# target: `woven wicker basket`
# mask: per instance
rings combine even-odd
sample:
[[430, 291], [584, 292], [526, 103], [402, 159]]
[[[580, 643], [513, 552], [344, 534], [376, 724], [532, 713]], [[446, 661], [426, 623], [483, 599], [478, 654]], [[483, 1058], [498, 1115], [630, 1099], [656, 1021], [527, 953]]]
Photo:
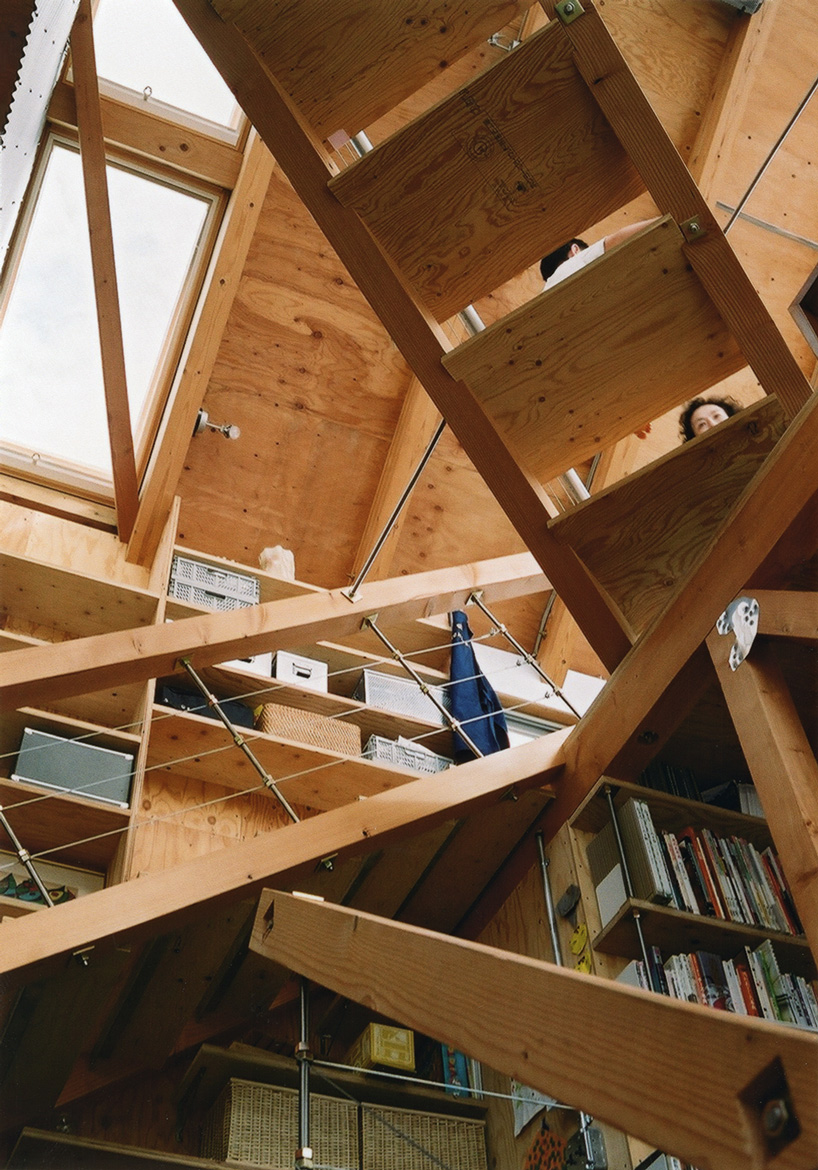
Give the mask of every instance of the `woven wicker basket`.
[[362, 1170], [428, 1170], [432, 1163], [426, 1152], [442, 1163], [458, 1170], [486, 1170], [487, 1163], [484, 1121], [365, 1104], [362, 1108]]
[[[277, 1170], [291, 1170], [298, 1145], [298, 1095], [296, 1091], [232, 1078], [210, 1110], [203, 1128], [201, 1148], [202, 1157]], [[360, 1162], [356, 1103], [312, 1094], [310, 1100], [310, 1122], [315, 1163], [343, 1170], [358, 1170]]]
[[357, 756], [361, 755], [361, 732], [357, 725], [338, 719], [278, 704], [269, 703], [263, 705], [256, 725], [262, 732], [344, 754]]

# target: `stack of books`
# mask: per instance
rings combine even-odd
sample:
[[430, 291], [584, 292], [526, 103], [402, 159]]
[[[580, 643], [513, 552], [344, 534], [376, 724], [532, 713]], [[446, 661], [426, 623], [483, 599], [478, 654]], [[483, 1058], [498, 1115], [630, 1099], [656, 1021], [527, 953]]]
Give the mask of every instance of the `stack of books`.
[[618, 977], [619, 981], [687, 1001], [818, 1032], [818, 998], [815, 984], [798, 975], [782, 971], [771, 940], [765, 940], [756, 948], [745, 947], [735, 958], [726, 959], [705, 950], [676, 954], [664, 961], [658, 948], [652, 946], [649, 951], [650, 970], [642, 960], [632, 960]]
[[[707, 828], [694, 829], [691, 825], [676, 833], [656, 829], [648, 804], [632, 797], [616, 812], [634, 896], [695, 914], [713, 917], [788, 935], [804, 933], [777, 855], [771, 846], [759, 851], [752, 843], [736, 835], [720, 837]], [[587, 856], [598, 899], [603, 927], [624, 902], [626, 891], [613, 824], [609, 822], [588, 845]]]

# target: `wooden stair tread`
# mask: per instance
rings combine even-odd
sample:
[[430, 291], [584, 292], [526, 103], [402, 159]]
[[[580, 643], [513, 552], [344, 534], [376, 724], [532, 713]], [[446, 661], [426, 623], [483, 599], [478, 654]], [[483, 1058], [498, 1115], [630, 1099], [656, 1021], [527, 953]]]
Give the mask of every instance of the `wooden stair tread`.
[[534, 474], [545, 482], [742, 368], [746, 362], [684, 256], [684, 238], [671, 217], [665, 217], [443, 357], [443, 364], [453, 376], [464, 381], [479, 399], [519, 459]]
[[767, 397], [713, 430], [689, 442], [552, 521], [551, 529], [558, 538], [571, 546], [620, 607], [636, 631], [641, 631], [661, 611], [675, 585], [686, 573], [731, 506], [784, 432], [783, 414], [776, 397]]
[[416, 294], [440, 321], [487, 294], [565, 242], [601, 220], [643, 192], [644, 186], [574, 65], [571, 47], [559, 23], [551, 22], [514, 51], [331, 180], [330, 188], [342, 203], [355, 209]]
[[392, 0], [387, 4], [352, 4], [344, 0], [213, 0], [213, 7], [224, 20], [233, 22], [290, 96], [310, 126], [325, 138], [342, 129], [352, 137], [438, 75], [443, 68], [523, 14], [534, 0], [490, 0], [459, 10], [445, 0], [419, 8], [412, 0]]

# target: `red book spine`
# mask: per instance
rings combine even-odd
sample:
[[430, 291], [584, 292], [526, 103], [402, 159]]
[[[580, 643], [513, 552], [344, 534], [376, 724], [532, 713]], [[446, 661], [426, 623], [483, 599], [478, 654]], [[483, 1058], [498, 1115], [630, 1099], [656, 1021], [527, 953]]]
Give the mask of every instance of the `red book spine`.
[[678, 834], [677, 838], [683, 838], [689, 841], [702, 873], [702, 878], [706, 887], [708, 896], [716, 916], [723, 919], [727, 918], [722, 901], [716, 886], [714, 877], [711, 872], [707, 858], [697, 835], [692, 827], [687, 827]]
[[748, 1015], [756, 1016], [760, 1017], [762, 1014], [758, 1003], [757, 996], [750, 971], [746, 964], [736, 961], [735, 967], [744, 1002], [746, 1006]]

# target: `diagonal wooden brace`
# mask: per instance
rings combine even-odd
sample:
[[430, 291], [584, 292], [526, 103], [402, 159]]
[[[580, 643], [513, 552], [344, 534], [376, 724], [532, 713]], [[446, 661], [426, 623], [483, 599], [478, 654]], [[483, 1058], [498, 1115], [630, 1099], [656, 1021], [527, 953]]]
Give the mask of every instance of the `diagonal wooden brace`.
[[[678, 1001], [533, 959], [293, 895], [263, 891], [250, 945], [254, 950], [343, 995], [463, 1051], [491, 1067], [692, 1162], [702, 1170], [759, 1170], [775, 1158], [776, 1170], [814, 1170], [818, 1156], [818, 1035]], [[777, 1105], [784, 1101], [790, 1123], [778, 1139], [766, 1136]]]

